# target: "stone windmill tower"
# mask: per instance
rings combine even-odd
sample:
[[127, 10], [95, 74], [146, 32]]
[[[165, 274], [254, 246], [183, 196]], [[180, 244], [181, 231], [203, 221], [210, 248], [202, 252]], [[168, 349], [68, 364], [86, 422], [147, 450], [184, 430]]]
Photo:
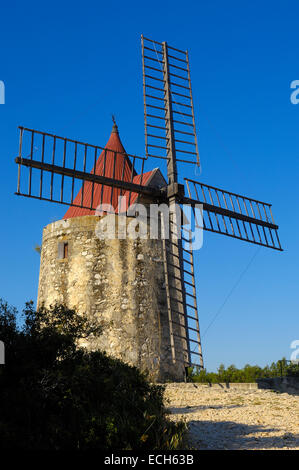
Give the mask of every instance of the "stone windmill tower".
[[[98, 338], [94, 338], [81, 344], [91, 349], [104, 349], [107, 353], [149, 372], [154, 380], [183, 380], [185, 372], [183, 362], [179, 369], [176, 364], [171, 367], [171, 355], [164, 270], [163, 243], [162, 239], [112, 239], [100, 240], [96, 232], [100, 217], [95, 210], [78, 207], [82, 199], [84, 207], [90, 207], [93, 197], [93, 206], [97, 208], [100, 204], [111, 204], [117, 214], [121, 189], [98, 185], [92, 193], [92, 183], [86, 182], [74, 200], [75, 206], [70, 207], [62, 220], [50, 224], [44, 228], [42, 246], [38, 298], [38, 305], [48, 306], [60, 303], [76, 309], [80, 313], [97, 318], [104, 327], [104, 333]], [[105, 176], [126, 181], [131, 179], [132, 165], [122, 145], [117, 127], [114, 122], [111, 135], [96, 163], [96, 174], [102, 174], [105, 159]], [[143, 174], [143, 185], [161, 188], [167, 184], [158, 168]], [[146, 197], [139, 197], [136, 192], [129, 203], [146, 202]], [[132, 177], [135, 182], [141, 177], [137, 174]], [[132, 219], [126, 216], [126, 224]]]
[[[38, 303], [48, 305], [58, 302], [77, 309], [79, 313], [98, 319], [105, 326], [102, 336], [86, 341], [85, 346], [91, 349], [103, 349], [112, 355], [149, 372], [153, 380], [183, 380], [189, 366], [203, 367], [194, 266], [194, 245], [192, 223], [195, 231], [204, 230], [276, 250], [282, 251], [270, 204], [196, 181], [182, 176], [189, 173], [185, 166], [199, 165], [199, 160], [189, 65], [188, 52], [142, 37], [143, 79], [146, 157], [126, 154], [115, 123], [109, 140], [104, 148], [32, 129], [20, 127], [17, 195], [63, 204], [69, 206], [64, 218], [45, 227], [43, 235]], [[118, 228], [118, 236], [101, 238], [99, 226], [112, 220]], [[152, 237], [151, 227], [153, 218], [152, 207], [164, 205], [169, 210], [158, 219], [157, 230]], [[137, 225], [147, 236], [129, 237], [120, 235]], [[141, 204], [148, 209], [142, 218], [137, 217], [135, 208]], [[159, 159], [161, 169], [151, 167], [153, 159]]]

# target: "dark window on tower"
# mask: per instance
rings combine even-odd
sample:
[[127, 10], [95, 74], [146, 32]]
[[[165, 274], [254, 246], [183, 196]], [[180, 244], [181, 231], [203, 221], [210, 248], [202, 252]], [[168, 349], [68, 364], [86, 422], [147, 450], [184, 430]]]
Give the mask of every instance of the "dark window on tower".
[[64, 258], [67, 258], [68, 256], [68, 243], [64, 243]]
[[58, 259], [64, 259], [68, 258], [68, 243], [66, 242], [59, 242], [58, 245]]

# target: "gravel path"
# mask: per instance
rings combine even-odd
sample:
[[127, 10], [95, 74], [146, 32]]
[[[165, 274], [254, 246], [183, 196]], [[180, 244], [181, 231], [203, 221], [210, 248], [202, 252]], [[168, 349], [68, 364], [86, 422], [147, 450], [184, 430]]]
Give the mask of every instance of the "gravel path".
[[192, 384], [167, 384], [165, 392], [166, 405], [170, 413], [169, 417], [173, 420], [186, 420], [189, 427], [189, 442], [192, 449], [248, 449], [253, 450], [270, 449], [299, 450], [299, 396], [259, 389], [251, 390], [217, 388]]

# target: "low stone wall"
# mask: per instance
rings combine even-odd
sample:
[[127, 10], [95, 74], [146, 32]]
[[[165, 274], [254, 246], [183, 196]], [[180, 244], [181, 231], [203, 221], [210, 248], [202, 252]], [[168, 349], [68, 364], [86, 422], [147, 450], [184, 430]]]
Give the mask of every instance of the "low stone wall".
[[258, 379], [257, 382], [258, 388], [263, 389], [269, 389], [276, 390], [283, 393], [299, 394], [299, 377], [277, 377], [273, 378]]
[[232, 389], [249, 390], [256, 389], [258, 388], [257, 383], [214, 383], [212, 384], [195, 384], [198, 386], [203, 386], [207, 388], [222, 389]]
[[258, 383], [210, 383], [212, 384], [206, 383], [165, 383], [167, 389], [178, 388], [188, 391], [191, 391], [197, 389], [211, 389], [215, 390], [220, 389], [247, 390], [254, 390], [258, 389]]
[[257, 379], [257, 383], [187, 383], [169, 383], [165, 384], [167, 389], [176, 389], [185, 390], [186, 392], [198, 390], [206, 390], [210, 389], [215, 390], [223, 390], [227, 389], [244, 391], [249, 390], [265, 389], [272, 390], [276, 390], [282, 393], [299, 394], [299, 377], [278, 377], [274, 378]]

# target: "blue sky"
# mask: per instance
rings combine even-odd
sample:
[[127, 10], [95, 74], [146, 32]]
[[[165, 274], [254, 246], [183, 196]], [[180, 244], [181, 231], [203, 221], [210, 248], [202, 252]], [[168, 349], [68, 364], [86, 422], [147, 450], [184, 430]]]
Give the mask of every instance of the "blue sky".
[[0, 106], [0, 139], [1, 173], [0, 197], [2, 202], [0, 296], [21, 309], [27, 299], [36, 300], [40, 256], [32, 249], [41, 239], [43, 225], [62, 217], [66, 209], [53, 204], [15, 197], [17, 170], [14, 160], [18, 150], [18, 124], [104, 146], [110, 134], [112, 112], [116, 115], [122, 140], [128, 153], [144, 154], [143, 117], [140, 34], [189, 51], [195, 110], [202, 169], [200, 177], [190, 170], [188, 175], [206, 183], [273, 203], [274, 216], [280, 227], [280, 236], [285, 251], [280, 253], [214, 234], [204, 234], [204, 245], [198, 254], [196, 266], [204, 356], [207, 368], [214, 371], [220, 363], [242, 366], [246, 363], [263, 365], [291, 354], [290, 342], [299, 338], [298, 247], [299, 106], [290, 103], [290, 82], [299, 78], [298, 55], [298, 22], [299, 6], [297, 0], [240, 2], [236, 1], [152, 2], [67, 2], [54, 0], [49, 5], [38, 2], [2, 2], [0, 22], [0, 80], [4, 81], [6, 89], [6, 104]]

